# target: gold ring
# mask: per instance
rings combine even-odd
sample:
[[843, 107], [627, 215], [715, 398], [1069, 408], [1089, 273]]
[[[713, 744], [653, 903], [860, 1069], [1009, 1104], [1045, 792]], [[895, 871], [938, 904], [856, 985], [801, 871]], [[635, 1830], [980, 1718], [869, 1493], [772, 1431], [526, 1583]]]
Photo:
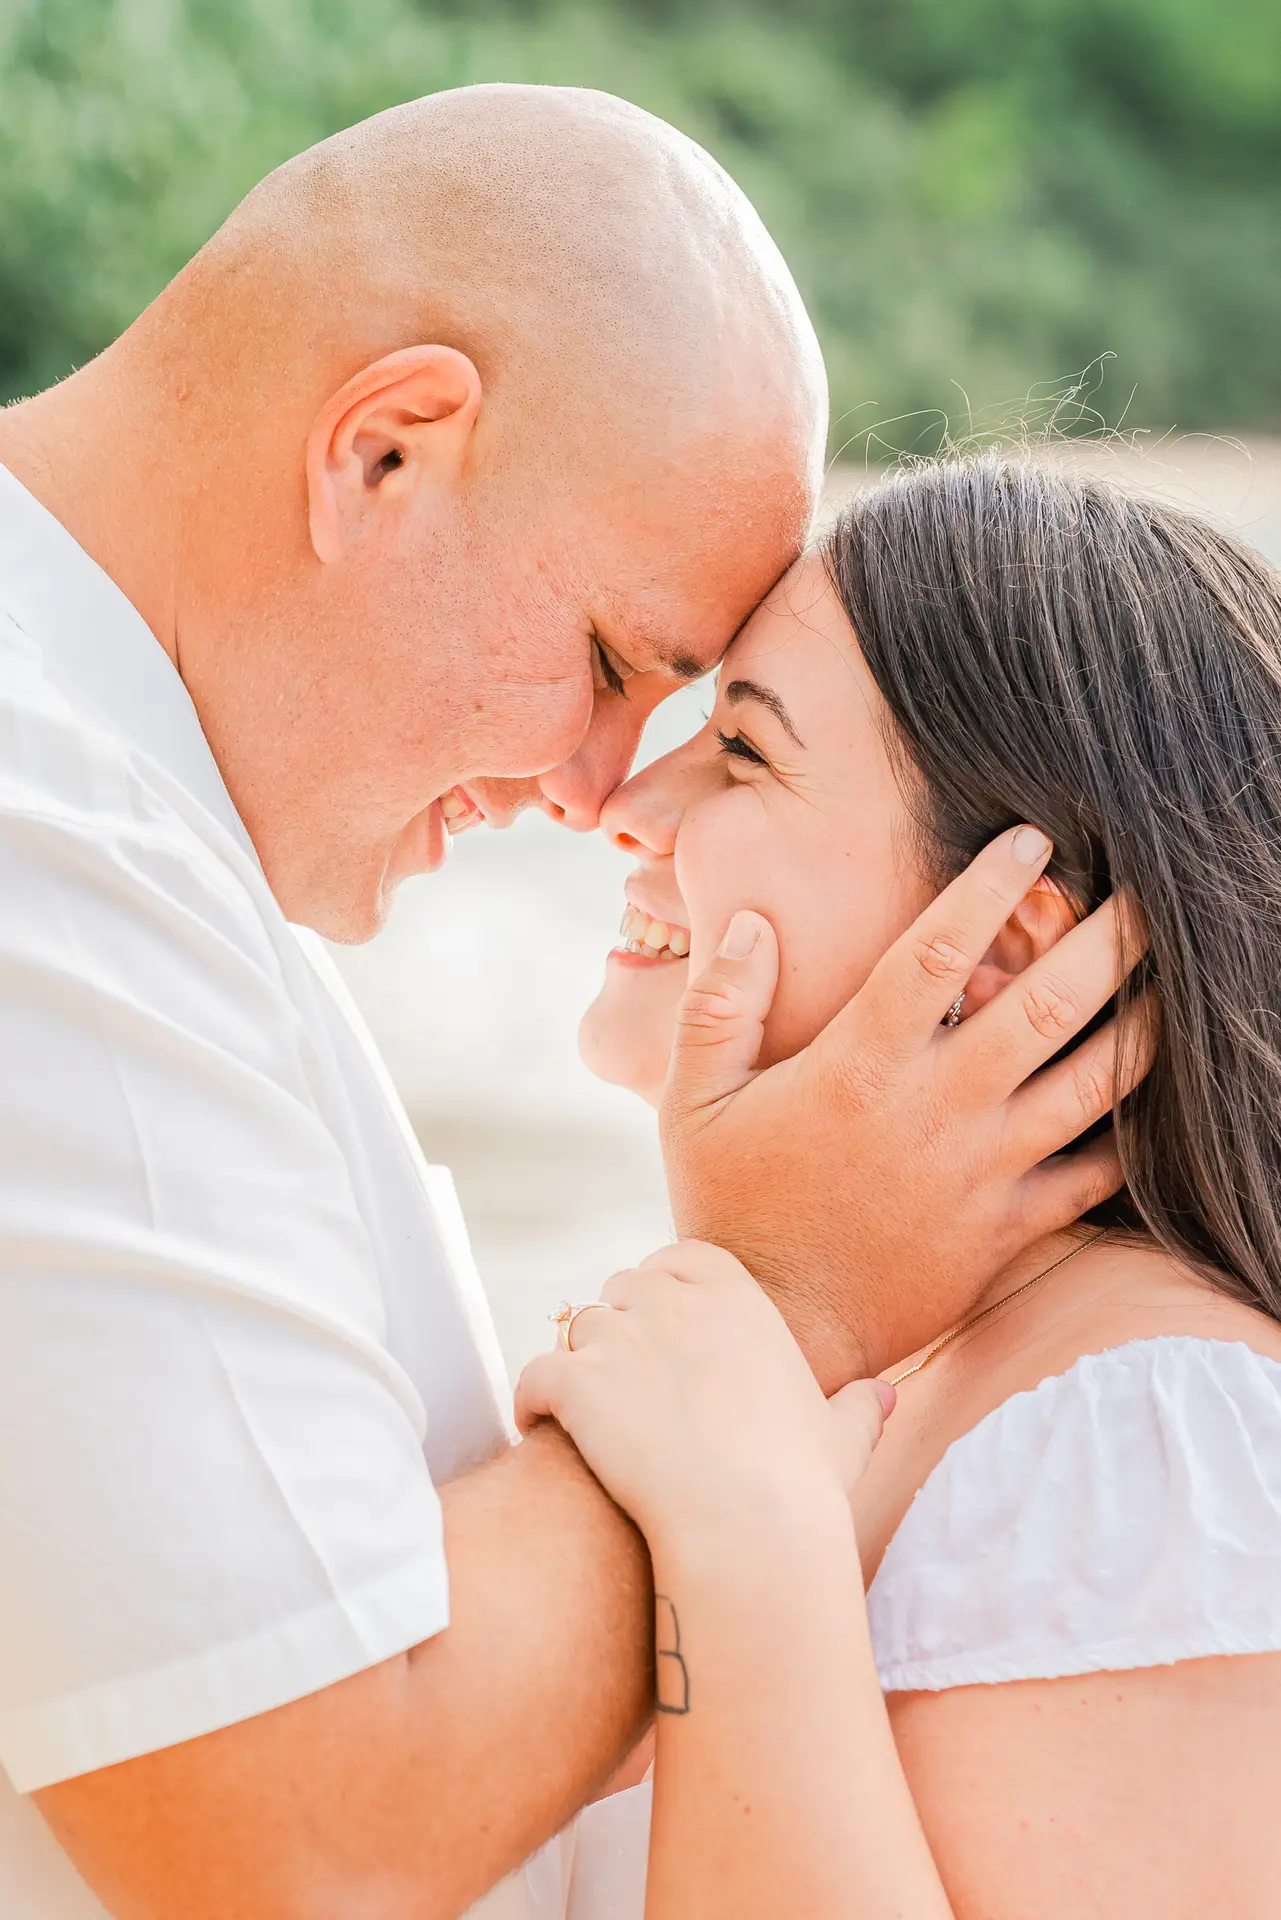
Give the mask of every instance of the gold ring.
[[556, 1313], [549, 1317], [557, 1327], [559, 1344], [569, 1351], [573, 1351], [572, 1344], [572, 1328], [577, 1318], [582, 1314], [595, 1308], [612, 1311], [608, 1303], [597, 1300], [584, 1303], [563, 1303]]

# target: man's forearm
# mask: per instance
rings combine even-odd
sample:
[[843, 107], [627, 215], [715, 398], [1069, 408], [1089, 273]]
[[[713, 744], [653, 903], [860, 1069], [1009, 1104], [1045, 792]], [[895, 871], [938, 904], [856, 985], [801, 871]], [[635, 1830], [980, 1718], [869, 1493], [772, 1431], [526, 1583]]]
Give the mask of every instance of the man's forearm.
[[[607, 1783], [640, 1737], [652, 1714], [652, 1581], [648, 1552], [638, 1532], [607, 1496], [559, 1428], [546, 1424], [503, 1460], [443, 1491], [452, 1599], [448, 1657], [435, 1661], [436, 1641], [411, 1654], [411, 1671], [422, 1665], [430, 1714], [449, 1709], [457, 1758], [487, 1769], [505, 1830], [502, 1872], [521, 1861]], [[486, 1563], [494, 1541], [516, 1516], [538, 1509], [538, 1535], [515, 1563], [519, 1578], [505, 1584]], [[468, 1693], [474, 1675], [484, 1669], [489, 1674], [484, 1723], [478, 1722]], [[499, 1842], [499, 1822], [486, 1810], [490, 1842]], [[505, 1721], [510, 1744], [494, 1735]], [[485, 1886], [499, 1876], [486, 1868]]]
[[37, 1802], [72, 1859], [117, 1920], [392, 1920], [451, 1920], [558, 1828], [607, 1778], [639, 1735], [651, 1706], [651, 1583], [646, 1548], [558, 1430], [540, 1429], [519, 1448], [442, 1490], [451, 1587], [451, 1626], [410, 1653], [259, 1718], [43, 1791]]

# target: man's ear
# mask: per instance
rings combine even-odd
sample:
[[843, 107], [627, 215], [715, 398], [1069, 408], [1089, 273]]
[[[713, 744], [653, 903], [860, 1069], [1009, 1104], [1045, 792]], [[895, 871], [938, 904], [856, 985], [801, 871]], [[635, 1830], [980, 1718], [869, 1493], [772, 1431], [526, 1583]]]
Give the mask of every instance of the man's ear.
[[978, 1010], [1060, 939], [1077, 920], [1077, 914], [1053, 878], [1042, 876], [1011, 914], [969, 980], [961, 1018]]
[[401, 506], [423, 490], [454, 479], [462, 467], [480, 409], [481, 381], [472, 360], [457, 350], [442, 345], [421, 345], [391, 353], [365, 367], [332, 396], [315, 420], [307, 439], [306, 460], [310, 536], [317, 557], [323, 562], [336, 561], [364, 536], [387, 508]]

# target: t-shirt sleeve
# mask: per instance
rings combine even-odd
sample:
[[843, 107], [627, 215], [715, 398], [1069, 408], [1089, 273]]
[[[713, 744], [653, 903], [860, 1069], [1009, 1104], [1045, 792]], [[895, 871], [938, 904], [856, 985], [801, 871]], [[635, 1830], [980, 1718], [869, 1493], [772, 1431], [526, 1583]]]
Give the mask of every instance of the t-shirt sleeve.
[[79, 813], [0, 807], [0, 1165], [0, 1763], [23, 1792], [252, 1717], [386, 1659], [442, 1629], [449, 1615], [440, 1508], [423, 1456], [424, 1408], [384, 1343], [382, 1292], [342, 1155], [323, 1121], [315, 1090], [326, 1067], [289, 994], [249, 893], [201, 842], [115, 788]]

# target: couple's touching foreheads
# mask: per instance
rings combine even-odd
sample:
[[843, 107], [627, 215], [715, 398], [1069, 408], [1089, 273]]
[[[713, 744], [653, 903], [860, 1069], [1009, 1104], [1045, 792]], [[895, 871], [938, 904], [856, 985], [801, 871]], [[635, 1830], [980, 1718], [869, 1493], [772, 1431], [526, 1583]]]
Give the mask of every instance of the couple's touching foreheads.
[[[414, 102], [334, 137], [269, 176], [121, 338], [67, 381], [0, 414], [0, 1886], [14, 1920], [450, 1920], [497, 1886], [489, 1912], [532, 1920], [1136, 1920], [1273, 1913], [1281, 1853], [1271, 1806], [1281, 1727], [1281, 581], [1210, 524], [1019, 452], [905, 466], [815, 535], [828, 415], [822, 355], [788, 269], [742, 193], [691, 141], [622, 100], [566, 88], [475, 87]], [[374, 936], [402, 879], [437, 869], [460, 833], [503, 827], [531, 805], [634, 856], [623, 936], [581, 1032], [587, 1064], [657, 1107], [677, 1240], [566, 1309], [557, 1343], [509, 1390], [447, 1173], [427, 1166], [321, 942]], [[631, 777], [642, 725], [666, 694], [719, 667], [712, 713], [693, 740]]]

